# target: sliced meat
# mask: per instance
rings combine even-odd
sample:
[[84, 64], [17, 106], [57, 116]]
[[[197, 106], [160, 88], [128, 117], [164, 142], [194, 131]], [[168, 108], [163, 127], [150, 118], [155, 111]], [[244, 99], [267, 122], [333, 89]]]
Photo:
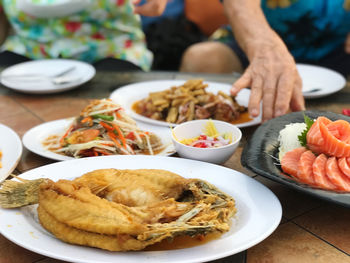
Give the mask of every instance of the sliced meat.
[[325, 117], [321, 116], [317, 118], [317, 119], [311, 127], [307, 134], [307, 144], [309, 149], [316, 153], [322, 153], [322, 149], [321, 147], [324, 143], [324, 142], [320, 129], [320, 123], [322, 123], [326, 125], [330, 124], [332, 121]]
[[298, 165], [300, 158], [303, 153], [307, 151], [308, 150], [304, 147], [299, 147], [301, 148], [297, 148], [286, 153], [283, 157], [281, 161], [281, 165], [283, 172], [290, 175], [294, 177], [297, 177], [298, 171]]
[[315, 183], [315, 185], [323, 189], [332, 190], [336, 190], [336, 186], [332, 183], [331, 183], [326, 174], [326, 166], [328, 158], [323, 154], [319, 154], [321, 155], [317, 156], [313, 164], [313, 176]]
[[297, 176], [301, 182], [311, 185], [314, 185], [315, 183], [313, 176], [313, 164], [316, 158], [316, 156], [309, 150], [305, 152], [300, 156], [300, 159], [298, 163], [298, 171]]
[[329, 180], [336, 186], [338, 190], [342, 191], [346, 191], [349, 192], [350, 190], [350, 181], [341, 171], [338, 166], [338, 163], [336, 158], [335, 157], [331, 157], [327, 160], [326, 169], [326, 174]]
[[[346, 142], [349, 140], [350, 132], [350, 124], [347, 122], [342, 120], [338, 120], [326, 126], [324, 123], [320, 123], [319, 126], [323, 139], [322, 152], [330, 156], [333, 156], [341, 158], [344, 157], [350, 157], [350, 143]], [[334, 136], [335, 130], [339, 131], [338, 138]], [[328, 126], [332, 127], [329, 131]]]
[[346, 158], [344, 157], [339, 159], [338, 160], [338, 165], [341, 171], [350, 179], [350, 166]]

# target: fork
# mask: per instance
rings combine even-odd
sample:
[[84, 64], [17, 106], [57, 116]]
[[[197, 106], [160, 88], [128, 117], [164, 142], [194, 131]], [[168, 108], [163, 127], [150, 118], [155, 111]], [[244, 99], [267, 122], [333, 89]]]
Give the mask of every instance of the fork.
[[2, 78], [7, 79], [13, 79], [25, 81], [36, 81], [42, 79], [49, 79], [53, 84], [58, 85], [76, 81], [80, 79], [80, 78], [69, 76], [64, 76], [71, 72], [77, 67], [73, 66], [72, 66], [68, 68], [53, 75], [49, 76], [38, 74], [28, 74], [8, 75], [2, 76]]

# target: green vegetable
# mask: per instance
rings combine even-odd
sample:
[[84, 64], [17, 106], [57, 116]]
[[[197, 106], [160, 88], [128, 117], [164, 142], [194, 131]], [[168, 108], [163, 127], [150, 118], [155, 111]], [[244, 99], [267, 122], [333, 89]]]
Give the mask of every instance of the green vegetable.
[[307, 127], [303, 131], [298, 137], [298, 139], [300, 143], [302, 146], [306, 146], [307, 144], [307, 140], [306, 138], [307, 134], [314, 122], [314, 120], [310, 119], [308, 116], [304, 115], [304, 121]]
[[100, 119], [108, 121], [113, 121], [114, 119], [114, 117], [112, 116], [100, 114], [95, 114], [97, 115], [92, 115], [92, 118], [96, 119]]

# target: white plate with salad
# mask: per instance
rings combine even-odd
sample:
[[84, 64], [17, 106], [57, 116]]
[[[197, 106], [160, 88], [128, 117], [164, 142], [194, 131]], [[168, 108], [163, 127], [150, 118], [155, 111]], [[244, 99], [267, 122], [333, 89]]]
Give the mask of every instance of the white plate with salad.
[[[74, 120], [74, 118], [66, 118], [68, 119], [63, 119], [47, 122], [34, 127], [26, 132], [23, 137], [22, 141], [24, 146], [30, 151], [44, 157], [58, 161], [62, 161], [74, 159], [72, 156], [68, 156], [63, 153], [54, 152], [48, 149], [44, 144], [45, 140], [50, 136], [55, 135], [59, 135], [63, 136]], [[156, 134], [161, 140], [164, 146], [162, 150], [154, 153], [154, 155], [165, 156], [171, 155], [175, 153], [175, 149], [172, 143], [171, 138], [171, 132], [169, 128], [164, 127], [154, 126], [140, 122], [136, 123], [140, 129], [149, 132]], [[80, 158], [83, 156], [78, 156], [75, 158]]]
[[99, 100], [92, 100], [81, 112], [78, 116], [70, 118], [53, 121], [41, 124], [27, 131], [23, 137], [23, 144], [29, 150], [39, 155], [56, 160], [62, 161], [77, 158], [112, 155], [138, 155], [142, 154], [153, 155], [170, 155], [175, 153], [174, 147], [171, 140], [171, 130], [167, 127], [152, 126], [152, 125], [140, 122], [135, 122], [124, 110], [121, 106], [108, 99], [103, 99]]

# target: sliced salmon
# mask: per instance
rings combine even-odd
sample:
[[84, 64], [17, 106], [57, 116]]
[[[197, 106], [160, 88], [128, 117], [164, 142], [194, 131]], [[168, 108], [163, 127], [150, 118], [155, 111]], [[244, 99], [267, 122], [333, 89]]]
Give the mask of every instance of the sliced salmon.
[[337, 158], [333, 157], [329, 157], [327, 161], [326, 168], [326, 174], [329, 180], [336, 186], [338, 190], [342, 191], [346, 191], [349, 192], [350, 190], [350, 181], [341, 171], [338, 166]]
[[350, 179], [350, 166], [346, 158], [344, 157], [339, 159], [338, 160], [338, 165], [341, 171]]
[[[350, 145], [347, 141], [350, 135], [350, 125], [347, 121], [339, 120], [327, 125], [321, 122], [319, 124], [320, 131], [323, 138], [322, 152], [328, 155], [337, 157], [341, 158], [342, 157], [350, 157]], [[336, 128], [339, 132], [338, 138], [332, 134], [328, 128], [329, 125], [334, 134]]]
[[326, 125], [330, 124], [332, 121], [325, 117], [321, 116], [317, 118], [317, 119], [311, 127], [308, 132], [306, 137], [307, 139], [307, 145], [309, 149], [316, 153], [322, 153], [322, 145], [324, 144], [324, 140], [321, 133], [320, 128], [320, 123], [322, 123]]
[[315, 183], [315, 185], [323, 189], [332, 190], [336, 190], [336, 186], [332, 183], [331, 183], [326, 174], [326, 166], [328, 158], [323, 154], [319, 154], [321, 155], [317, 156], [313, 164], [313, 175]]
[[298, 163], [298, 171], [297, 176], [300, 181], [305, 183], [307, 184], [314, 185], [315, 182], [313, 176], [313, 164], [316, 158], [316, 156], [309, 150], [301, 154], [300, 159]]
[[300, 158], [303, 153], [307, 151], [308, 150], [304, 147], [300, 147], [286, 153], [283, 157], [281, 161], [281, 165], [282, 169], [285, 173], [290, 175], [294, 177], [297, 177], [298, 171], [298, 165]]

